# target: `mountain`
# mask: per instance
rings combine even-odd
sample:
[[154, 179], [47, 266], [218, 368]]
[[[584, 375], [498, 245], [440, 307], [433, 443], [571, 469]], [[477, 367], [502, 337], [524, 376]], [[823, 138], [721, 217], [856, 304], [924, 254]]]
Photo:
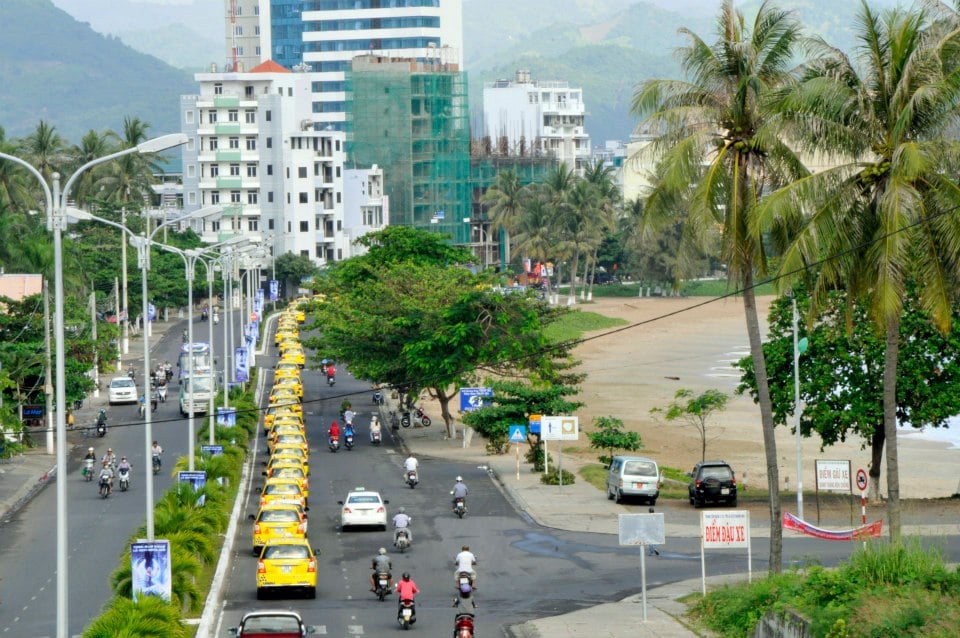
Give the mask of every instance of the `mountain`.
[[151, 125], [149, 133], [157, 135], [179, 130], [179, 99], [181, 95], [197, 91], [190, 74], [173, 68], [153, 57], [134, 51], [115, 38], [102, 36], [56, 7], [48, 0], [3, 0], [0, 16], [0, 83], [5, 88], [0, 94], [0, 123], [9, 137], [21, 137], [30, 133], [41, 119], [48, 120], [62, 136], [75, 143], [90, 129], [100, 130], [107, 128], [121, 130], [124, 115], [137, 116]]

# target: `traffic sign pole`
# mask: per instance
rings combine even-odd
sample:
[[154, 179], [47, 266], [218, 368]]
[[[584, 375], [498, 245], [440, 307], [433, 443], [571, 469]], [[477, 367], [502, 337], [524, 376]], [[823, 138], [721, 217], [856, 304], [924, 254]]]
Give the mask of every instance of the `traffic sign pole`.
[[[862, 526], [866, 526], [867, 520], [865, 506], [865, 497], [868, 481], [866, 472], [861, 468], [857, 470], [856, 479], [857, 486], [860, 491], [861, 499], [861, 518]], [[863, 545], [866, 550], [866, 543], [865, 539]]]

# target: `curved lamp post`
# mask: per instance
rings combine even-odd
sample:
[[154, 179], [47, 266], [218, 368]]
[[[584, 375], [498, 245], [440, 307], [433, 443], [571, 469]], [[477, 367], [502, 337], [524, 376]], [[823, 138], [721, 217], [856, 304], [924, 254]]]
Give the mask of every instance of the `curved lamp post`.
[[54, 326], [56, 359], [55, 371], [56, 413], [56, 465], [59, 477], [56, 483], [57, 520], [56, 525], [57, 551], [57, 585], [56, 638], [68, 638], [68, 586], [67, 537], [66, 448], [65, 405], [65, 354], [62, 234], [66, 224], [66, 206], [72, 186], [79, 176], [90, 168], [127, 155], [156, 153], [185, 143], [189, 138], [184, 134], [171, 134], [148, 140], [136, 146], [92, 160], [79, 167], [67, 181], [61, 194], [59, 173], [53, 173], [53, 189], [52, 193], [41, 173], [22, 159], [0, 152], [0, 158], [12, 161], [26, 168], [41, 182], [45, 199], [48, 229], [53, 231], [54, 249], [55, 314]]

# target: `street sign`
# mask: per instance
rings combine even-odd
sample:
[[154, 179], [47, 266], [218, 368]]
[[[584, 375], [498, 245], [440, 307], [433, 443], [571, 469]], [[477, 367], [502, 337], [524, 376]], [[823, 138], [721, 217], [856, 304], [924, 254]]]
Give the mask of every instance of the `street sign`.
[[862, 492], [866, 491], [868, 484], [868, 479], [867, 474], [863, 468], [857, 470], [856, 477], [856, 482], [858, 489]]
[[482, 387], [478, 388], [461, 388], [460, 393], [460, 408], [461, 412], [468, 412], [493, 404], [493, 392], [492, 388]]
[[817, 489], [821, 491], [832, 491], [851, 492], [851, 464], [849, 460], [832, 460], [816, 459], [815, 464]]
[[651, 513], [649, 514], [619, 514], [618, 521], [619, 543], [622, 546], [641, 545], [662, 545], [665, 541], [664, 513]]
[[748, 510], [722, 511], [701, 511], [701, 536], [703, 548], [750, 548], [750, 523]]
[[529, 429], [531, 434], [541, 434], [541, 415], [537, 414], [533, 414], [529, 416]]
[[522, 425], [509, 425], [509, 435], [508, 440], [512, 443], [522, 443], [526, 441], [526, 427]]
[[543, 416], [541, 419], [541, 438], [544, 440], [578, 440], [578, 417], [572, 416]]

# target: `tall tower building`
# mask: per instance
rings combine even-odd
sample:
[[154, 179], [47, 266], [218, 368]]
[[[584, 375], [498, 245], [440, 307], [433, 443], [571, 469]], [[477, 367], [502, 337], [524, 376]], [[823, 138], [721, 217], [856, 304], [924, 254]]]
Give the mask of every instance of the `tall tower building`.
[[266, 51], [262, 48], [261, 35], [261, 0], [224, 0], [225, 38], [226, 47], [223, 71], [228, 72], [242, 72], [254, 68], [267, 58], [261, 55]]

